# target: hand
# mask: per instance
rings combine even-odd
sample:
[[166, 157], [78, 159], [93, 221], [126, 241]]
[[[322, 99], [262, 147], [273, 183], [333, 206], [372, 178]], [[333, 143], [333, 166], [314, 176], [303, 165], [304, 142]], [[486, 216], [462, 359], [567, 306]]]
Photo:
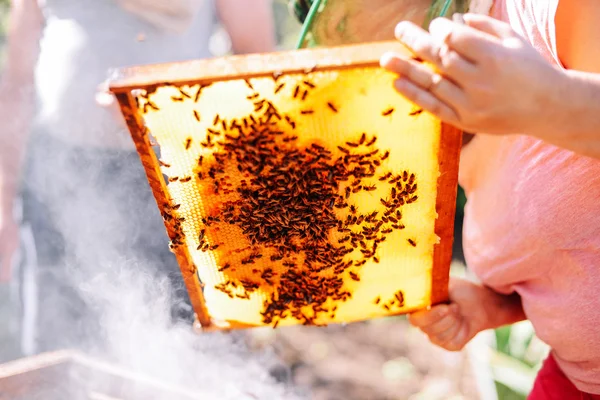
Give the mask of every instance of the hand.
[[19, 245], [19, 227], [12, 214], [12, 208], [6, 210], [3, 205], [5, 202], [0, 201], [0, 283], [6, 283], [11, 280], [12, 270], [12, 262], [13, 260]]
[[409, 316], [411, 324], [421, 329], [429, 338], [431, 342], [449, 351], [459, 351], [479, 332], [524, 319], [520, 298], [514, 296], [503, 296], [483, 286], [457, 278], [451, 278], [449, 288], [450, 304], [437, 305], [428, 310], [417, 311]]
[[110, 92], [109, 87], [109, 82], [105, 81], [97, 87], [97, 90], [95, 96], [95, 100], [97, 105], [105, 109], [109, 110], [115, 120], [122, 124], [124, 128], [126, 127], [124, 119], [118, 102], [116, 97]]
[[487, 16], [466, 14], [464, 18], [466, 26], [440, 17], [430, 24], [430, 33], [409, 22], [400, 22], [396, 28], [396, 37], [412, 51], [415, 56], [432, 65], [432, 68], [412, 58], [397, 54], [385, 54], [381, 60], [381, 66], [401, 76], [394, 84], [398, 92], [427, 111], [447, 122], [465, 131], [493, 134], [529, 134], [542, 138], [560, 101], [559, 85], [565, 74], [545, 60], [535, 49], [513, 31], [509, 25]]

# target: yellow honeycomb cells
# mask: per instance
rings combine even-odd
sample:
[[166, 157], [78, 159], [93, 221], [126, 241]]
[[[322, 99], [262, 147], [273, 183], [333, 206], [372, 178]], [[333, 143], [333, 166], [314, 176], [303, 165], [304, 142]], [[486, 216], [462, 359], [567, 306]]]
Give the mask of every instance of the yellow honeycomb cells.
[[[434, 245], [437, 241], [435, 230], [440, 122], [401, 98], [393, 89], [394, 76], [378, 68], [373, 67], [283, 75], [276, 79], [269, 77], [220, 81], [207, 86], [160, 86], [153, 94], [137, 96], [138, 104], [147, 126], [160, 147], [163, 174], [169, 178], [168, 191], [178, 209], [184, 240], [204, 287], [207, 308], [213, 318], [254, 325], [271, 324], [286, 325], [306, 322], [313, 323], [348, 322], [417, 309], [430, 304], [431, 278]], [[342, 271], [330, 266], [316, 273], [310, 273], [305, 265], [307, 254], [301, 251], [278, 260], [279, 250], [265, 242], [253, 245], [245, 224], [227, 224], [226, 205], [239, 200], [243, 180], [250, 181], [249, 175], [242, 173], [235, 159], [222, 156], [230, 151], [223, 144], [238, 136], [239, 128], [230, 129], [233, 121], [242, 128], [261, 118], [270, 103], [275, 108], [277, 116], [268, 129], [282, 133], [273, 137], [273, 160], [294, 148], [330, 152], [332, 161], [350, 154], [368, 154], [377, 149], [376, 154], [355, 162], [358, 167], [361, 162], [377, 171], [360, 180], [361, 190], [354, 190], [355, 177], [339, 183], [336, 203], [341, 207], [331, 207], [341, 225], [353, 216], [377, 214], [371, 223], [353, 224], [346, 233], [334, 228], [328, 228], [323, 242], [335, 247], [354, 247], [345, 237], [381, 223], [378, 231], [388, 231], [371, 254], [373, 239], [365, 245], [354, 239], [355, 249], [344, 257], [353, 266]], [[309, 304], [299, 310], [281, 313], [275, 318], [265, 318], [263, 314], [271, 300], [287, 286], [290, 293], [298, 292], [299, 283], [281, 279], [291, 269], [297, 269], [299, 276], [341, 277], [344, 283], [338, 291], [350, 293], [351, 298], [339, 299], [331, 295], [320, 295], [332, 281], [315, 281], [315, 297], [324, 296], [315, 312]], [[392, 202], [393, 188], [413, 188], [414, 193], [404, 196], [403, 205], [387, 216], [385, 202]], [[257, 233], [261, 224], [266, 228], [277, 224], [254, 209], [255, 217], [246, 221]], [[226, 186], [215, 187], [213, 176], [216, 169]], [[313, 223], [300, 226], [307, 231], [321, 223], [316, 216]], [[291, 235], [288, 245], [295, 245], [304, 239]], [[370, 256], [359, 266], [365, 253]], [[295, 266], [283, 265], [292, 259]]]

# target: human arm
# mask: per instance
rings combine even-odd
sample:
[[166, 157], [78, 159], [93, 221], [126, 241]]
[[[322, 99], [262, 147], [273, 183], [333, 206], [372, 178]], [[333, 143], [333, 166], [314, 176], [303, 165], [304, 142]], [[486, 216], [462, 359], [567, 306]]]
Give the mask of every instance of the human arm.
[[34, 110], [33, 106], [34, 100], [33, 92], [34, 70], [37, 59], [42, 23], [41, 13], [35, 0], [12, 0], [8, 26], [7, 59], [6, 65], [0, 79], [0, 144], [0, 281], [7, 281], [10, 276], [10, 262], [18, 243], [17, 228], [12, 213], [19, 183], [21, 166], [29, 129]]
[[274, 18], [272, 8], [272, 4], [271, 0], [217, 0], [216, 3], [218, 15], [231, 39], [233, 51], [237, 54], [256, 53], [274, 51], [276, 44]]
[[428, 310], [417, 311], [409, 316], [411, 324], [421, 329], [429, 338], [432, 343], [451, 351], [461, 350], [475, 335], [484, 330], [491, 329], [510, 324], [526, 319], [519, 294], [503, 295], [495, 292], [487, 287], [454, 277], [450, 280], [449, 291], [449, 304], [437, 305]]
[[[550, 64], [530, 45], [513, 31], [509, 25], [485, 16], [466, 14], [464, 25], [441, 19], [434, 20], [430, 27], [431, 34], [411, 24], [402, 22], [397, 27], [396, 36], [418, 56], [434, 65], [439, 75], [421, 63], [398, 55], [386, 55], [382, 60], [382, 66], [401, 75], [395, 86], [403, 95], [444, 120], [466, 131], [494, 134], [527, 134], [586, 156], [600, 158], [600, 61], [600, 25], [595, 22], [600, 18], [600, 4], [592, 0], [560, 1], [556, 18], [556, 29], [559, 57], [570, 70], [561, 69]], [[573, 25], [574, 17], [582, 17]]]

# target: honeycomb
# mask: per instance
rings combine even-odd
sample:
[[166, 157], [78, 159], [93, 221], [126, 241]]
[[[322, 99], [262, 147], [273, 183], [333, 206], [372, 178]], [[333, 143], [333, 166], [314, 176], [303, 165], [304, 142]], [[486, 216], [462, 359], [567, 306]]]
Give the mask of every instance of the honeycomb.
[[205, 327], [234, 328], [268, 325], [275, 327], [295, 324], [318, 325], [355, 321], [409, 312], [446, 300], [448, 275], [451, 254], [457, 168], [461, 134], [397, 95], [393, 88], [394, 75], [378, 67], [378, 58], [387, 50], [405, 51], [396, 44], [383, 42], [326, 49], [305, 50], [133, 68], [123, 71], [111, 86], [121, 106], [147, 174], [199, 320]]

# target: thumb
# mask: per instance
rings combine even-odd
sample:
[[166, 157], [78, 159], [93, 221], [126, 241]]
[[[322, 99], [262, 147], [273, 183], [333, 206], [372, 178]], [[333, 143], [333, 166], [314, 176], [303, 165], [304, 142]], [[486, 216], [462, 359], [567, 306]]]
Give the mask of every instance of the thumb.
[[98, 85], [95, 96], [95, 100], [97, 104], [103, 107], [112, 107], [115, 103], [115, 98], [111, 92], [110, 93], [108, 81], [106, 81]]
[[506, 39], [515, 37], [516, 34], [509, 24], [486, 15], [468, 13], [463, 16], [465, 22], [467, 26], [496, 37], [500, 39]]

